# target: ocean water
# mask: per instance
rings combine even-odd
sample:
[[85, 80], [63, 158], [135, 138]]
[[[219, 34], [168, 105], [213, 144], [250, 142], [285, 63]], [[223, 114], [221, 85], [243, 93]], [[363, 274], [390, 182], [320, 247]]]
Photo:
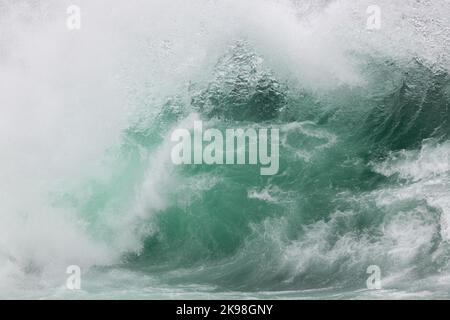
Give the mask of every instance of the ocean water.
[[[66, 25], [68, 1], [0, 0], [0, 298], [93, 299], [450, 299], [450, 7], [449, 0], [377, 0], [381, 13], [381, 29], [367, 30], [369, 1], [335, 0], [231, 0], [227, 1], [189, 0], [76, 1], [81, 11], [81, 30], [68, 30]], [[260, 176], [257, 166], [203, 165], [174, 166], [170, 159], [171, 131], [188, 124], [198, 118], [209, 128], [275, 128], [280, 130], [280, 170], [276, 176]], [[366, 286], [368, 266], [379, 266], [382, 288], [374, 291]], [[81, 289], [67, 289], [68, 265], [81, 267]]]

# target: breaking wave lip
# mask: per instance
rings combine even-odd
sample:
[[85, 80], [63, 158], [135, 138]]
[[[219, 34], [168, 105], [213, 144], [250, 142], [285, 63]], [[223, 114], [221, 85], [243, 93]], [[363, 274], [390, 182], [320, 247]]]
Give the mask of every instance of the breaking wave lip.
[[440, 144], [432, 141], [428, 141], [423, 144], [420, 150], [404, 150], [391, 153], [386, 160], [381, 163], [374, 165], [376, 172], [388, 177], [397, 174], [400, 178], [412, 181], [414, 182], [437, 178], [449, 173], [450, 169], [450, 142], [448, 141]]
[[[349, 297], [442, 297], [448, 272], [450, 226], [449, 135], [449, 40], [450, 19], [439, 6], [448, 7], [448, 1], [391, 3], [383, 0], [379, 5], [386, 9], [386, 27], [377, 33], [363, 32], [355, 25], [364, 26], [367, 1], [259, 1], [216, 3], [204, 1], [157, 1], [150, 4], [138, 1], [147, 10], [121, 5], [105, 15], [106, 2], [82, 3], [83, 8], [100, 19], [91, 32], [68, 37], [57, 14], [62, 5], [51, 1], [36, 13], [33, 1], [7, 2], [0, 26], [0, 64], [7, 71], [0, 76], [0, 105], [6, 106], [0, 121], [0, 141], [7, 151], [0, 162], [3, 169], [0, 176], [6, 183], [0, 187], [0, 295], [73, 297], [61, 288], [65, 282], [65, 266], [76, 263], [88, 270], [89, 285], [83, 295], [106, 297], [104, 292], [114, 287], [113, 280], [119, 278], [130, 296], [149, 296], [149, 287], [158, 292], [153, 297], [204, 296], [205, 292], [223, 297]], [[187, 124], [199, 117], [222, 128], [231, 125], [280, 127], [282, 132], [283, 170], [279, 176], [266, 179], [256, 177], [251, 170], [228, 168], [174, 168], [168, 160], [170, 128]], [[379, 264], [386, 274], [384, 291], [373, 293], [362, 290], [368, 264]], [[17, 23], [17, 17], [32, 17], [28, 26]], [[135, 18], [144, 14], [153, 24]], [[62, 71], [54, 65], [66, 65]]]

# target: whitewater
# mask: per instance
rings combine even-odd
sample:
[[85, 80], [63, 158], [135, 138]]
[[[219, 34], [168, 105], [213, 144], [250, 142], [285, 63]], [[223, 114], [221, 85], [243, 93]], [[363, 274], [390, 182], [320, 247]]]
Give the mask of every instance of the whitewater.
[[[70, 1], [0, 0], [0, 298], [31, 299], [449, 299], [450, 295], [450, 0], [376, 0], [381, 12], [381, 29], [367, 29], [368, 9], [373, 1], [333, 0], [133, 0], [125, 2], [79, 0], [81, 30], [68, 30], [66, 23]], [[257, 166], [174, 165], [171, 160], [171, 133], [178, 128], [186, 128], [201, 120], [205, 129], [279, 129], [279, 169], [276, 175], [262, 176]], [[67, 266], [81, 267], [81, 289], [67, 290]], [[369, 266], [380, 267], [382, 288], [374, 291], [366, 286]]]

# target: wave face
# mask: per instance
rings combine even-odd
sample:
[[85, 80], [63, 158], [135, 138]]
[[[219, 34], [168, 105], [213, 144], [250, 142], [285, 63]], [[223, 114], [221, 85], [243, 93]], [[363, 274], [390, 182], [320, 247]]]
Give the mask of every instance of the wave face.
[[[333, 0], [257, 1], [157, 0], [115, 4], [105, 1], [81, 1], [82, 30], [69, 32], [65, 26], [67, 5], [64, 1], [0, 1], [0, 140], [3, 150], [0, 159], [0, 297], [105, 298], [401, 298], [448, 298], [450, 269], [450, 49], [450, 3], [444, 0], [422, 1], [377, 1], [382, 11], [382, 29], [366, 30], [368, 1]], [[172, 129], [191, 126], [195, 119], [201, 119], [207, 128], [278, 128], [280, 132], [280, 174], [262, 177], [255, 166], [174, 166], [170, 160]], [[82, 291], [65, 290], [67, 265], [78, 265], [83, 269]], [[367, 290], [367, 269], [372, 264], [381, 268], [382, 290]]]

